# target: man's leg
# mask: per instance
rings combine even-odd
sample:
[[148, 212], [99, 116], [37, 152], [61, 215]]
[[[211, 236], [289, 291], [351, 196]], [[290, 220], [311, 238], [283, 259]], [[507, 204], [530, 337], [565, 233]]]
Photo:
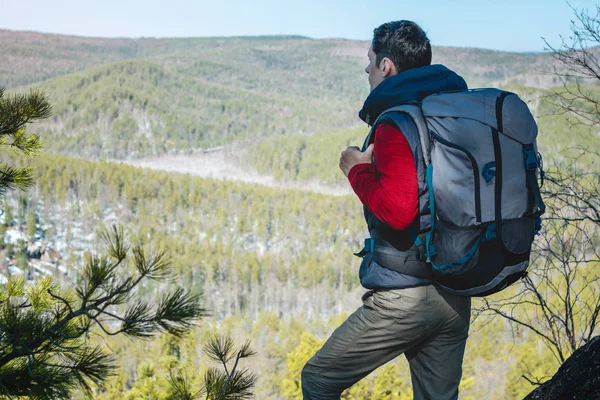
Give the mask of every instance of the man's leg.
[[455, 296], [431, 286], [431, 293], [427, 296], [432, 301], [437, 296], [439, 300], [439, 310], [445, 314], [444, 322], [431, 336], [415, 347], [406, 352], [406, 357], [409, 362], [415, 400], [454, 400], [458, 398], [458, 388], [462, 374], [462, 364], [469, 327], [471, 298]]
[[320, 350], [308, 361], [302, 372], [302, 387], [304, 400], [339, 400], [342, 392], [378, 367], [410, 349], [418, 344], [429, 335], [432, 325], [430, 319], [431, 313], [425, 309], [426, 305], [427, 286], [406, 289], [376, 292], [364, 301], [364, 305], [351, 315], [340, 327], [336, 329]]

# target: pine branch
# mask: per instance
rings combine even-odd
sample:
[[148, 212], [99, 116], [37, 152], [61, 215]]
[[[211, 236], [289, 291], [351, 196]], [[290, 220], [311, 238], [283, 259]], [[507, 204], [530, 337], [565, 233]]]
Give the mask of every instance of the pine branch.
[[103, 231], [100, 235], [107, 247], [107, 251], [109, 256], [113, 258], [119, 262], [126, 258], [129, 247], [125, 244], [124, 239], [123, 228], [112, 224], [112, 234], [108, 231]]
[[[256, 354], [250, 347], [250, 342], [246, 341], [239, 351], [234, 352], [234, 344], [232, 339], [228, 336], [215, 335], [205, 346], [204, 351], [208, 358], [216, 362], [221, 363], [225, 372], [224, 373], [214, 369], [209, 370], [205, 376], [205, 385], [208, 399], [222, 400], [229, 399], [245, 399], [252, 396], [252, 389], [256, 382], [256, 376], [252, 374], [246, 369], [239, 371], [237, 370], [240, 359], [250, 357]], [[235, 357], [235, 361], [230, 373], [227, 363]]]
[[193, 393], [187, 376], [180, 372], [176, 373], [172, 370], [169, 371], [168, 381], [171, 391], [169, 398], [169, 400], [192, 400], [199, 399], [205, 391], [204, 387]]
[[69, 311], [71, 314], [73, 311], [73, 310], [70, 303], [65, 299], [52, 293], [51, 289], [47, 289], [47, 293], [53, 298], [63, 303], [65, 306]]
[[247, 358], [252, 357], [257, 355], [257, 353], [251, 348], [251, 344], [250, 340], [247, 340], [241, 348], [239, 352], [240, 356], [240, 358]]
[[204, 352], [207, 356], [211, 360], [216, 362], [225, 364], [231, 360], [234, 356], [233, 352], [234, 344], [233, 340], [227, 336], [215, 335], [212, 339], [208, 341], [204, 348]]
[[199, 306], [200, 300], [199, 296], [195, 294], [194, 295], [188, 294], [181, 288], [177, 288], [174, 292], [168, 294], [161, 298], [154, 320], [161, 329], [175, 336], [179, 337], [193, 326], [193, 321], [200, 317], [208, 316], [207, 310]]
[[204, 375], [204, 391], [205, 391], [207, 400], [218, 400], [221, 393], [226, 386], [227, 382], [229, 376], [221, 371], [215, 368], [209, 368]]
[[30, 167], [22, 167], [10, 166], [4, 163], [0, 165], [0, 196], [4, 196], [7, 191], [11, 191], [17, 189], [26, 190], [34, 185], [33, 169]]
[[169, 276], [169, 269], [170, 263], [168, 259], [166, 259], [166, 253], [162, 251], [155, 255], [152, 259], [148, 260], [146, 259], [145, 254], [141, 246], [137, 246], [133, 248], [134, 263], [140, 275], [155, 281], [166, 280]]
[[232, 374], [228, 378], [220, 394], [216, 399], [221, 400], [238, 400], [249, 399], [253, 397], [253, 389], [257, 380], [257, 376], [252, 373], [247, 369], [236, 371], [232, 371]]
[[5, 96], [4, 89], [0, 89], [0, 136], [13, 136], [28, 123], [47, 118], [51, 116], [52, 112], [52, 108], [46, 96], [43, 92], [33, 90], [28, 94], [17, 94], [9, 96]]
[[39, 155], [43, 147], [42, 143], [39, 136], [34, 134], [28, 134], [25, 128], [20, 128], [14, 135], [13, 141], [9, 145], [19, 150], [26, 156], [32, 156]]
[[86, 392], [91, 393], [91, 387], [88, 382], [89, 380], [100, 386], [108, 377], [113, 376], [114, 363], [114, 359], [102, 351], [100, 347], [91, 348], [89, 347], [83, 347], [77, 352], [64, 354], [65, 358], [71, 363], [68, 368], [74, 373], [80, 386], [84, 388]]
[[145, 338], [152, 336], [153, 333], [156, 328], [154, 323], [152, 310], [147, 302], [138, 302], [126, 311], [120, 331], [128, 335], [136, 337]]

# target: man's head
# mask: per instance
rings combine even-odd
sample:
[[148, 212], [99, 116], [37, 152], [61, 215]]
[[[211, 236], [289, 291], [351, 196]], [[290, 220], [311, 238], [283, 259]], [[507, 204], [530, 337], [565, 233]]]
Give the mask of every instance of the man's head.
[[431, 64], [432, 55], [430, 43], [424, 31], [415, 23], [411, 21], [403, 20], [383, 24], [374, 30], [373, 40], [368, 52], [369, 64], [365, 70], [369, 77], [369, 83], [372, 90], [386, 78], [406, 70]]

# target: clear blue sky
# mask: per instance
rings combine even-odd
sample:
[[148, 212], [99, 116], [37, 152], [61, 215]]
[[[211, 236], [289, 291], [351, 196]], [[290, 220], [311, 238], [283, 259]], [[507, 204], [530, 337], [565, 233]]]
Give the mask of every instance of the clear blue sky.
[[[337, 37], [369, 41], [374, 27], [389, 20], [410, 19], [416, 21], [428, 32], [433, 45], [475, 47], [513, 51], [543, 51], [542, 35], [553, 44], [558, 44], [558, 34], [569, 34], [569, 24], [574, 15], [565, 0], [364, 0], [168, 0], [0, 0], [0, 28], [105, 37], [180, 37], [295, 34], [318, 38]], [[595, 2], [591, 0], [570, 0], [570, 4], [577, 9], [587, 9], [595, 13]]]

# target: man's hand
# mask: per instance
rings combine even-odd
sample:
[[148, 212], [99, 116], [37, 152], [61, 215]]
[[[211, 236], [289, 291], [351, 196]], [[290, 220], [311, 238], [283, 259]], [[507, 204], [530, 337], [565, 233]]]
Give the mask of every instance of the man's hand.
[[372, 144], [364, 151], [366, 152], [361, 152], [359, 147], [355, 146], [351, 146], [341, 153], [341, 156], [339, 165], [345, 176], [347, 177], [349, 172], [354, 165], [365, 163], [371, 163], [373, 154], [374, 145]]

